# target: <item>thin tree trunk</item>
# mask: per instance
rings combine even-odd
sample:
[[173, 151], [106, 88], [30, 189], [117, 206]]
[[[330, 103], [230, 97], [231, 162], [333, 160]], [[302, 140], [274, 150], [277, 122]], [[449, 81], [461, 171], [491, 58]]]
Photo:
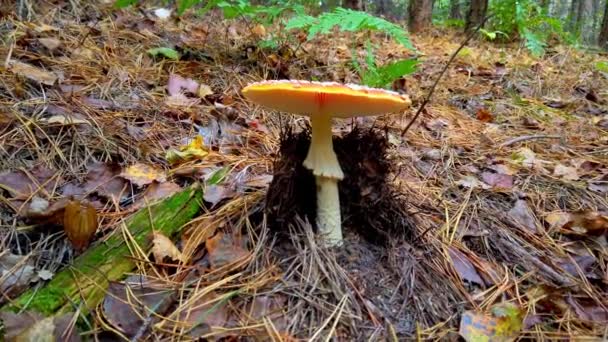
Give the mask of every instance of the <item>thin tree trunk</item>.
[[408, 12], [409, 18], [408, 24], [410, 32], [418, 32], [423, 30], [427, 28], [431, 25], [432, 21], [432, 0], [410, 0]]
[[488, 0], [471, 0], [469, 11], [466, 19], [465, 30], [468, 31], [475, 29], [482, 21], [486, 14], [488, 6]]
[[608, 50], [608, 0], [605, 5], [603, 19], [598, 41], [600, 47], [604, 49]]
[[451, 0], [450, 5], [450, 13], [449, 18], [452, 19], [462, 19], [462, 16], [460, 6], [460, 0]]
[[578, 21], [579, 23], [578, 16], [578, 12], [579, 4], [581, 0], [572, 0], [568, 15], [569, 19], [569, 23], [571, 31], [577, 31]]
[[345, 0], [343, 1], [343, 5], [346, 9], [347, 8], [355, 10], [363, 10], [363, 1], [361, 0]]

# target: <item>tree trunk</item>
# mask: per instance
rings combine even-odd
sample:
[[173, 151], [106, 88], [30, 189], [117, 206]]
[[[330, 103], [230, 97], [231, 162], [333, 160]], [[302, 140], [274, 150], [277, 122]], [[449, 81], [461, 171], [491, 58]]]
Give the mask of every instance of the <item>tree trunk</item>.
[[571, 32], [572, 31], [577, 31], [578, 21], [579, 23], [578, 16], [578, 12], [579, 4], [581, 0], [572, 0], [568, 15], [569, 19], [569, 24]]
[[482, 21], [485, 17], [487, 11], [488, 5], [488, 0], [471, 0], [469, 11], [467, 15], [465, 29], [467, 31], [474, 30]]
[[345, 0], [343, 1], [343, 5], [346, 9], [347, 8], [360, 11], [363, 10], [363, 1], [361, 0]]
[[388, 10], [388, 1], [390, 0], [376, 0], [376, 9], [375, 11], [377, 15], [386, 15]]
[[427, 28], [431, 25], [432, 21], [432, 0], [410, 0], [408, 12], [409, 16], [408, 24], [410, 32], [418, 32], [423, 30]]
[[608, 50], [608, 0], [605, 5], [603, 19], [598, 41], [600, 47], [604, 49]]
[[460, 0], [451, 0], [450, 7], [450, 11], [449, 18], [452, 19], [462, 19], [462, 16], [460, 6]]

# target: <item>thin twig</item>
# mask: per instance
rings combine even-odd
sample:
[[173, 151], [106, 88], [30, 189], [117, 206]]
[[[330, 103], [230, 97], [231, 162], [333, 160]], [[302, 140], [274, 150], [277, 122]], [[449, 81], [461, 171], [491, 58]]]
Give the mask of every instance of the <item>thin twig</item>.
[[476, 29], [470, 32], [465, 39], [458, 48], [451, 56], [447, 63], [442, 70], [439, 75], [436, 79], [424, 100], [422, 104], [419, 108], [415, 114], [413, 118], [402, 131], [401, 136], [402, 138], [419, 116], [429, 102], [434, 92], [436, 87], [443, 76], [460, 51], [463, 49], [472, 38], [492, 15], [489, 15], [483, 19]]
[[522, 136], [511, 139], [499, 145], [499, 147], [504, 147], [520, 142], [529, 140], [542, 139], [559, 139], [562, 137], [558, 135], [524, 135], [526, 136]]

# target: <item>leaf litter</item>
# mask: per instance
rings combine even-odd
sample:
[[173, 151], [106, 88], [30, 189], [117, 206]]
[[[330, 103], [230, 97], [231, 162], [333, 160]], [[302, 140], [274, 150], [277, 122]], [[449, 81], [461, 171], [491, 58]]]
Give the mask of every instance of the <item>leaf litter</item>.
[[[72, 253], [43, 227], [29, 228], [34, 218], [18, 215], [10, 208], [26, 204], [33, 215], [47, 216], [62, 197], [95, 202], [99, 219], [98, 240], [132, 210], [164, 197], [195, 181], [206, 181], [203, 170], [230, 169], [222, 185], [231, 190], [209, 197], [202, 215], [189, 225], [182, 243], [172, 243], [189, 261], [179, 265], [141, 263], [129, 281], [111, 285], [102, 307], [93, 312], [99, 317], [106, 315], [104, 330], [134, 337], [150, 334], [169, 340], [182, 333], [192, 336], [249, 336], [264, 339], [276, 335], [309, 339], [323, 323], [335, 319], [336, 331], [323, 330], [343, 337], [392, 338], [449, 339], [467, 322], [469, 311], [486, 322], [510, 322], [499, 330], [509, 337], [549, 340], [569, 336], [592, 339], [605, 334], [606, 302], [606, 156], [598, 146], [605, 141], [605, 104], [599, 101], [608, 85], [606, 78], [582, 72], [582, 52], [556, 47], [558, 57], [542, 60], [543, 69], [521, 49], [475, 41], [448, 71], [426, 112], [404, 138], [397, 138], [408, 118], [395, 116], [377, 120], [393, 138], [386, 157], [400, 169], [389, 179], [407, 202], [407, 211], [415, 222], [413, 235], [380, 247], [346, 229], [348, 246], [342, 251], [328, 251], [316, 243], [311, 227], [303, 221], [289, 231], [294, 246], [284, 246], [269, 233], [262, 215], [268, 188], [275, 180], [272, 167], [280, 143], [279, 134], [286, 126], [299, 129], [303, 121], [263, 110], [243, 101], [237, 91], [267, 73], [280, 77], [359, 82], [356, 75], [344, 67], [350, 58], [339, 49], [356, 41], [363, 47], [364, 37], [333, 34], [330, 40], [305, 41], [294, 55], [263, 58], [257, 50], [240, 57], [250, 43], [248, 24], [235, 19], [226, 29], [219, 18], [201, 23], [188, 18], [178, 22], [145, 17], [137, 11], [121, 11], [117, 20], [77, 21], [66, 11], [57, 11], [24, 25], [9, 17], [10, 25], [1, 27], [3, 38], [35, 33], [37, 50], [16, 43], [8, 69], [0, 69], [4, 83], [0, 87], [7, 110], [2, 110], [0, 152], [2, 209], [0, 213], [2, 244], [21, 257], [29, 253], [43, 261], [22, 280], [31, 286], [40, 270], [54, 271], [70, 264]], [[446, 49], [455, 50], [453, 33], [415, 36], [417, 48], [425, 52], [420, 71], [407, 79], [407, 91], [417, 101], [447, 58]], [[380, 64], [409, 53], [372, 34], [371, 39], [383, 46], [376, 57]], [[164, 178], [145, 172], [135, 178], [123, 173], [131, 165], [144, 165], [167, 171]], [[516, 309], [492, 310], [498, 303], [516, 301], [527, 318], [512, 314]], [[52, 104], [67, 108], [65, 112], [36, 116]], [[590, 161], [584, 165], [572, 160], [573, 156]], [[256, 25], [254, 39], [265, 33]], [[277, 28], [264, 25], [266, 36]], [[52, 37], [61, 31], [60, 46]], [[132, 29], [140, 33], [134, 46]], [[35, 163], [49, 166], [35, 172]], [[283, 323], [275, 311], [290, 319]], [[9, 43], [0, 48], [8, 56]], [[50, 331], [51, 323], [39, 325]], [[518, 328], [533, 323], [533, 329]]]

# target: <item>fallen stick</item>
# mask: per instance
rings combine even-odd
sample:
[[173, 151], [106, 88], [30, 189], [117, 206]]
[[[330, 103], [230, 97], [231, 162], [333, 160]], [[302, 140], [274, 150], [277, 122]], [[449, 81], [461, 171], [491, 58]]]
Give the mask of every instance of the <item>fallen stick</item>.
[[511, 139], [499, 145], [499, 147], [504, 147], [520, 142], [529, 140], [542, 139], [558, 139], [562, 138], [562, 136], [556, 135], [525, 135], [527, 136], [522, 136]]
[[124, 224], [132, 238], [127, 244], [120, 228], [115, 229], [108, 237], [96, 243], [75, 259], [73, 264], [59, 272], [43, 287], [29, 290], [0, 309], [0, 311], [18, 311], [33, 310], [47, 316], [74, 311], [79, 307], [84, 311], [92, 310], [103, 299], [110, 281], [116, 281], [122, 279], [125, 274], [135, 268], [136, 263], [130, 252], [133, 242], [137, 242], [140, 249], [146, 252], [150, 250], [152, 243], [151, 234], [153, 230], [170, 237], [181, 231], [185, 224], [189, 222], [199, 211], [202, 198], [202, 189], [198, 186], [194, 186], [162, 201], [149, 207], [142, 208], [132, 216], [128, 218]]

